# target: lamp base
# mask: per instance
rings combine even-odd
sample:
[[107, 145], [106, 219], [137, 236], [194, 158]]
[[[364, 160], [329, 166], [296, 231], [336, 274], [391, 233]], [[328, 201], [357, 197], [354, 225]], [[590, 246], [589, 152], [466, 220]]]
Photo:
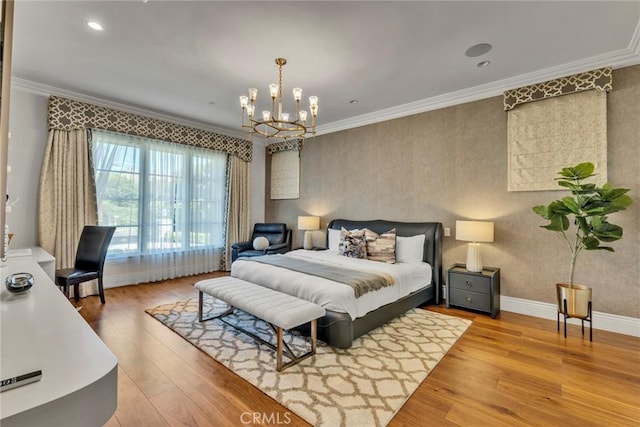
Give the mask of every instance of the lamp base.
[[466, 266], [466, 269], [471, 272], [481, 272], [483, 268], [480, 252], [480, 243], [469, 243], [468, 246]]
[[305, 231], [304, 235], [303, 248], [303, 249], [307, 250], [311, 250], [313, 247], [312, 231]]

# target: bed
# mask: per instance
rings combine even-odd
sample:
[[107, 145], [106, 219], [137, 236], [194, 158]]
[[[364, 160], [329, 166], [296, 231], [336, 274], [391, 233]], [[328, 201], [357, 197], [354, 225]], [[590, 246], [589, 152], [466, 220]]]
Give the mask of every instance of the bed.
[[[232, 266], [231, 276], [314, 302], [326, 308], [326, 315], [318, 320], [318, 338], [335, 348], [349, 348], [355, 339], [412, 308], [431, 302], [440, 303], [442, 283], [442, 224], [435, 222], [402, 222], [382, 220], [361, 221], [337, 219], [330, 222], [327, 229], [327, 250], [317, 251], [296, 250], [288, 253], [283, 257], [337, 267], [343, 265], [362, 271], [378, 272], [394, 277], [394, 285], [373, 291], [356, 298], [351, 288], [328, 279], [259, 262], [252, 259], [238, 259]], [[348, 230], [367, 228], [379, 234], [395, 228], [398, 244], [405, 248], [411, 243], [413, 249], [413, 262], [400, 262], [393, 264], [345, 257], [337, 254], [334, 249], [336, 232], [344, 228]], [[415, 247], [418, 240], [422, 246], [421, 254]]]

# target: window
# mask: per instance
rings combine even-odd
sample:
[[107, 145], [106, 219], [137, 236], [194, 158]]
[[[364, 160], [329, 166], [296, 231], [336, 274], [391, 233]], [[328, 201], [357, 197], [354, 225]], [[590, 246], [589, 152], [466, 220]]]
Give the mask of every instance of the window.
[[99, 225], [116, 225], [117, 229], [110, 246], [109, 253], [128, 255], [187, 251], [202, 248], [223, 247], [225, 199], [226, 165], [227, 155], [210, 150], [99, 130], [92, 130], [92, 142], [99, 220]]

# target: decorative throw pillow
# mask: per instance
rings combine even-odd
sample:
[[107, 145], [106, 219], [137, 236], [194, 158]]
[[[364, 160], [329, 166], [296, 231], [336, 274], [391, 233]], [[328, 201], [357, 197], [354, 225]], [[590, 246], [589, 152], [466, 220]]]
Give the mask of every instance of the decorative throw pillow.
[[374, 261], [378, 261], [392, 264], [396, 262], [396, 230], [395, 228], [379, 235], [375, 232], [365, 228], [366, 245], [367, 251], [367, 259]]
[[366, 258], [366, 239], [364, 230], [355, 230], [349, 231], [343, 228], [342, 227], [341, 233], [340, 254], [352, 258]]
[[362, 233], [364, 236], [364, 228], [363, 230], [357, 229], [348, 230], [341, 226], [341, 230], [339, 232], [338, 255], [343, 255], [344, 253], [344, 245], [345, 237], [347, 234], [351, 234], [356, 233], [354, 234]]
[[253, 246], [255, 250], [262, 250], [266, 249], [269, 245], [269, 240], [265, 237], [258, 237], [253, 240]]

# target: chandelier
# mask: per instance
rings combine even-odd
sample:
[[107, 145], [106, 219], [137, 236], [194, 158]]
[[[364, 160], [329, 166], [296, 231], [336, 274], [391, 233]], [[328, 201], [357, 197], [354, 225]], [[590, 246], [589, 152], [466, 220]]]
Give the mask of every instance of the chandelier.
[[283, 111], [283, 99], [282, 95], [283, 85], [283, 67], [287, 62], [285, 58], [276, 58], [275, 62], [279, 68], [279, 84], [269, 84], [271, 100], [271, 110], [265, 110], [258, 116], [255, 110], [255, 104], [258, 90], [254, 88], [248, 88], [249, 96], [243, 95], [239, 97], [242, 110], [242, 128], [251, 135], [257, 133], [267, 138], [278, 138], [285, 141], [289, 139], [303, 139], [309, 134], [315, 137], [315, 121], [318, 110], [318, 96], [309, 96], [309, 109], [311, 122], [307, 123], [309, 113], [305, 110], [300, 108], [300, 102], [302, 98], [302, 88], [297, 87], [292, 90], [295, 103], [295, 115]]

